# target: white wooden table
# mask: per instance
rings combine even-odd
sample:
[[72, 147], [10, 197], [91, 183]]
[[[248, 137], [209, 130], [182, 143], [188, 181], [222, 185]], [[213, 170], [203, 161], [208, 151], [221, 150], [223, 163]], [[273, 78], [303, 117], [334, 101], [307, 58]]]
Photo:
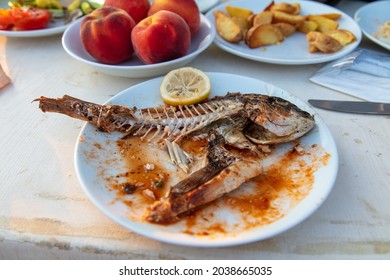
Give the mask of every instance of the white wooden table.
[[[73, 157], [76, 140], [84, 123], [55, 114], [43, 114], [31, 101], [40, 95], [58, 97], [66, 93], [87, 100], [102, 103], [115, 94], [146, 79], [134, 79], [115, 77], [99, 73], [75, 60], [65, 53], [61, 45], [61, 35], [28, 39], [0, 37], [0, 63], [12, 79], [12, 85], [0, 90], [0, 259], [329, 259], [389, 259], [390, 253], [390, 118], [385, 116], [374, 116], [347, 114], [317, 110], [333, 134], [339, 150], [340, 164], [338, 176], [331, 194], [319, 209], [305, 221], [288, 231], [271, 239], [247, 245], [217, 249], [191, 248], [160, 243], [138, 235], [116, 224], [99, 211], [87, 198], [76, 178]], [[308, 78], [323, 65], [295, 66], [273, 65], [255, 62], [230, 55], [213, 45], [190, 64], [206, 71], [235, 73], [267, 81], [296, 95], [303, 100], [314, 98], [349, 100], [353, 98], [309, 82]], [[361, 3], [341, 3], [341, 8], [352, 14]], [[364, 39], [361, 46], [386, 52]]]

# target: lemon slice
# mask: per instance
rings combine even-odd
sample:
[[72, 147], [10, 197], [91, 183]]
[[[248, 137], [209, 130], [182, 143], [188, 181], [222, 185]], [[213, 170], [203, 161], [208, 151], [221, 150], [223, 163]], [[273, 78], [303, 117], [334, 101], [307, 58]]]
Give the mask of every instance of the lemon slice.
[[191, 67], [183, 67], [171, 71], [165, 76], [161, 84], [160, 89], [160, 95], [164, 102], [170, 105], [189, 105], [197, 103], [204, 100], [209, 96], [211, 89], [211, 85], [209, 77], [202, 71], [198, 69]]

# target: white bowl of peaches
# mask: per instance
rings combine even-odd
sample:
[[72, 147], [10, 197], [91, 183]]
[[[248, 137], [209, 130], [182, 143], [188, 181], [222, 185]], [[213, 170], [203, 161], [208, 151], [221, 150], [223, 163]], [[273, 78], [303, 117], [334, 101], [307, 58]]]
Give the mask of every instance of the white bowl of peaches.
[[135, 78], [143, 78], [163, 75], [173, 69], [181, 67], [189, 63], [212, 43], [215, 37], [215, 30], [209, 20], [199, 12], [199, 8], [194, 0], [156, 0], [151, 4], [146, 0], [137, 0], [139, 5], [126, 6], [127, 1], [113, 0], [106, 0], [103, 6], [75, 22], [66, 29], [62, 38], [62, 46], [70, 56], [94, 68], [98, 71], [115, 76]]

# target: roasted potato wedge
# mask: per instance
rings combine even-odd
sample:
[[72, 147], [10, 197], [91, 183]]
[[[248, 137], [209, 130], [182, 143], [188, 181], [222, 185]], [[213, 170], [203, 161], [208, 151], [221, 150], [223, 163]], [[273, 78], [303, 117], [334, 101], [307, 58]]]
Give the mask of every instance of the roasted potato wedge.
[[316, 22], [318, 24], [318, 28], [316, 30], [320, 32], [325, 32], [329, 30], [334, 30], [338, 28], [339, 24], [334, 20], [332, 20], [323, 16], [315, 15], [309, 15], [307, 18], [308, 20]]
[[338, 20], [341, 16], [341, 14], [337, 13], [327, 13], [325, 14], [318, 14], [316, 15], [320, 16], [333, 20]]
[[339, 29], [335, 30], [330, 30], [323, 33], [339, 41], [342, 46], [345, 46], [351, 43], [356, 40], [356, 36], [351, 32], [348, 30], [343, 29]]
[[300, 24], [297, 29], [299, 31], [306, 34], [310, 32], [311, 31], [316, 31], [318, 27], [318, 24], [315, 22], [310, 20], [306, 20]]
[[225, 13], [221, 11], [215, 11], [214, 14], [216, 22], [216, 29], [218, 34], [225, 40], [232, 43], [237, 43], [243, 40], [244, 38], [242, 30], [238, 24], [228, 15]]
[[306, 34], [306, 36], [307, 40], [309, 44], [309, 52], [315, 52], [319, 51], [325, 53], [333, 53], [341, 49], [342, 47], [341, 43], [335, 39], [330, 36], [320, 32], [316, 31], [312, 31]]
[[234, 16], [230, 18], [239, 26], [242, 31], [243, 32], [249, 28], [249, 22], [245, 19], [241, 17], [238, 17]]
[[266, 24], [271, 24], [273, 19], [273, 13], [270, 11], [264, 11], [257, 14], [256, 13], [254, 17], [253, 18], [252, 24], [253, 26], [257, 25]]
[[308, 49], [309, 53], [313, 53], [320, 52], [320, 50], [316, 47], [314, 45], [310, 44]]
[[295, 26], [299, 26], [301, 23], [305, 21], [306, 17], [302, 15], [293, 15], [278, 11], [273, 11], [273, 23], [280, 23], [278, 22], [288, 23]]
[[274, 1], [271, 1], [264, 9], [263, 11], [270, 11], [273, 5], [275, 5]]
[[278, 23], [272, 24], [280, 30], [284, 37], [287, 37], [291, 35], [296, 32], [296, 27], [290, 24], [281, 22], [282, 23]]
[[249, 9], [244, 8], [235, 6], [227, 5], [225, 8], [228, 14], [232, 17], [239, 17], [245, 19], [246, 19], [251, 15], [253, 14], [253, 11]]
[[270, 7], [270, 11], [279, 11], [290, 14], [295, 15], [299, 14], [301, 10], [300, 4], [298, 3], [290, 3], [282, 2], [273, 5]]
[[255, 48], [270, 45], [274, 45], [279, 43], [283, 41], [284, 37], [281, 31], [275, 26], [271, 24], [264, 24], [260, 25], [257, 25], [248, 30], [245, 41], [249, 48]]

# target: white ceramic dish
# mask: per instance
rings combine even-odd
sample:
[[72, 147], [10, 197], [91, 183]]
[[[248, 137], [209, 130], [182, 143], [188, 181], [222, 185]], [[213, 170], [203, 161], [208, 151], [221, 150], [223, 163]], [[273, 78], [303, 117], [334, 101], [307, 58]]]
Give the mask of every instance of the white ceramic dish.
[[372, 41], [377, 44], [390, 51], [390, 44], [387, 44], [375, 37], [374, 38], [374, 33], [378, 31], [380, 26], [384, 24], [386, 21], [390, 21], [390, 1], [376, 1], [363, 6], [355, 12], [354, 18], [359, 25], [364, 35]]
[[134, 55], [131, 60], [115, 65], [102, 64], [98, 62], [87, 53], [82, 44], [79, 32], [81, 23], [81, 19], [73, 23], [63, 34], [62, 43], [63, 47], [68, 54], [79, 61], [85, 63], [99, 71], [110, 75], [135, 78], [142, 78], [162, 75], [173, 69], [181, 67], [189, 63], [198, 55], [202, 52], [212, 43], [215, 36], [215, 32], [209, 20], [203, 15], [201, 15], [201, 25], [200, 29], [192, 39], [189, 54], [183, 57], [169, 61], [155, 64], [146, 65], [143, 63]]
[[196, 0], [196, 2], [198, 5], [200, 12], [204, 13], [206, 12], [213, 7], [218, 4], [219, 0]]
[[[299, 160], [308, 160], [308, 171], [314, 168], [311, 185], [312, 189], [307, 195], [294, 206], [289, 207], [290, 197], [286, 196], [270, 202], [279, 207], [287, 206], [285, 215], [270, 223], [260, 225], [256, 224], [251, 228], [230, 230], [221, 226], [225, 222], [234, 217], [233, 213], [223, 206], [215, 209], [210, 205], [201, 211], [212, 209], [212, 218], [208, 221], [217, 224], [227, 231], [206, 235], [189, 234], [189, 232], [204, 232], [202, 222], [207, 220], [202, 218], [191, 223], [200, 222], [200, 227], [188, 229], [185, 221], [167, 226], [163, 226], [131, 219], [129, 212], [144, 210], [136, 207], [132, 208], [118, 200], [114, 192], [108, 190], [107, 186], [118, 181], [118, 174], [123, 174], [127, 171], [119, 154], [116, 142], [121, 136], [118, 132], [110, 134], [99, 132], [92, 125], [86, 124], [82, 129], [75, 151], [75, 163], [77, 175], [85, 192], [90, 199], [100, 210], [117, 223], [132, 231], [149, 238], [169, 243], [189, 246], [210, 247], [232, 246], [261, 240], [272, 237], [283, 232], [300, 223], [313, 213], [325, 200], [332, 188], [336, 178], [338, 167], [338, 155], [334, 140], [329, 130], [323, 121], [309, 105], [285, 91], [255, 79], [231, 74], [219, 73], [208, 73], [213, 86], [211, 95], [223, 95], [230, 91], [234, 92], [239, 91], [245, 93], [256, 92], [261, 93], [267, 92], [271, 95], [279, 96], [291, 101], [299, 107], [315, 115], [316, 126], [306, 135], [301, 140], [301, 145], [311, 147], [321, 148], [327, 159], [323, 165], [322, 159], [314, 160], [305, 156]], [[163, 77], [159, 77], [136, 85], [116, 95], [106, 103], [119, 104], [131, 107], [135, 106], [142, 108], [161, 105], [161, 99], [159, 95], [159, 87]], [[278, 157], [292, 148], [294, 143], [279, 145], [275, 153], [275, 158], [268, 159], [268, 164], [272, 164]], [[239, 224], [244, 222], [246, 214], [239, 219]], [[313, 156], [317, 153], [312, 151], [306, 154]], [[170, 165], [165, 159], [161, 159], [166, 165]], [[307, 178], [307, 173], [302, 176]], [[222, 218], [217, 216], [222, 214]]]
[[26, 31], [10, 31], [0, 30], [0, 36], [14, 37], [23, 38], [44, 37], [63, 33], [70, 24], [64, 24], [63, 20], [56, 20], [51, 22], [50, 22], [47, 28], [43, 29]]
[[[329, 13], [338, 13], [342, 14], [341, 18], [338, 20], [340, 29], [345, 29], [349, 30], [356, 36], [357, 40], [335, 53], [330, 54], [318, 53], [308, 53], [308, 44], [304, 33], [297, 32], [290, 36], [278, 45], [274, 45], [260, 48], [251, 49], [243, 42], [237, 44], [229, 43], [216, 33], [215, 44], [222, 49], [232, 54], [252, 60], [257, 61], [275, 64], [290, 65], [298, 65], [319, 63], [331, 61], [341, 57], [354, 50], [360, 43], [362, 35], [359, 27], [355, 21], [349, 16], [336, 8], [320, 3], [313, 1], [287, 0], [278, 2], [299, 2], [301, 5], [301, 15]], [[237, 1], [231, 1], [217, 6], [209, 11], [206, 15], [215, 27], [215, 19], [213, 13], [216, 10], [226, 11], [224, 6], [229, 5], [242, 7], [250, 9], [256, 13], [262, 11], [269, 3], [268, 1], [248, 0], [239, 0]]]

